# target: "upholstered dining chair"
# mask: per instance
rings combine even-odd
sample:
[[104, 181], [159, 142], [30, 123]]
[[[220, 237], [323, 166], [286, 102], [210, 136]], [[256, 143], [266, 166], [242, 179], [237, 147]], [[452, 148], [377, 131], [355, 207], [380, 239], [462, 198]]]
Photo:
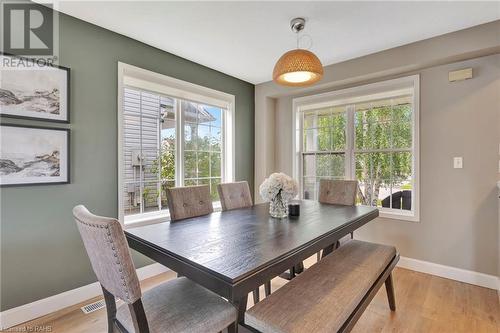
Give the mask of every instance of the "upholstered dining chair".
[[218, 190], [220, 200], [223, 211], [228, 210], [250, 207], [253, 205], [252, 199], [249, 186], [247, 181], [239, 181], [241, 182], [223, 183], [219, 184], [217, 188]]
[[[356, 198], [358, 189], [358, 182], [355, 180], [339, 180], [321, 179], [319, 189], [319, 195], [318, 202], [326, 204], [334, 204], [339, 205], [354, 206], [356, 202]], [[323, 256], [331, 252], [331, 250], [337, 248], [341, 244], [340, 239], [337, 243], [323, 250]], [[317, 258], [320, 261], [320, 254], [318, 251]], [[350, 237], [352, 240], [353, 234], [351, 231]]]
[[[198, 285], [186, 278], [178, 278], [166, 282], [142, 294], [137, 276], [125, 236], [120, 224], [116, 219], [97, 216], [91, 213], [83, 206], [79, 205], [73, 209], [73, 215], [94, 271], [102, 288], [106, 305], [108, 321], [108, 333], [117, 332], [153, 333], [176, 332], [219, 332], [226, 328], [236, 329], [237, 312], [235, 307], [214, 293]], [[115, 298], [119, 298], [125, 303], [117, 308]]]
[[209, 185], [200, 185], [198, 186], [192, 186], [168, 188], [166, 189], [167, 201], [171, 220], [175, 221], [200, 216], [207, 215], [213, 212], [213, 207], [211, 198]]
[[[249, 186], [247, 181], [239, 181], [241, 182], [222, 183], [217, 186], [222, 209], [223, 211], [236, 209], [250, 207], [253, 205], [252, 199]], [[271, 294], [271, 281], [267, 281], [264, 285], [265, 293], [266, 297]], [[259, 288], [253, 291], [253, 297], [254, 303], [260, 302]]]
[[319, 202], [329, 204], [344, 205], [351, 206], [355, 205], [356, 198], [358, 186], [358, 182], [355, 180], [337, 180], [321, 179], [319, 189]]

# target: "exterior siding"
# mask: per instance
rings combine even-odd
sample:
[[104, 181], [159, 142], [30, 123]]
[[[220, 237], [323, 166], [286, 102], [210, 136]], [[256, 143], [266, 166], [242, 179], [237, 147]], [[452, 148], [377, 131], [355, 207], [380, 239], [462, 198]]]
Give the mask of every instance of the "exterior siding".
[[133, 166], [132, 157], [136, 156], [137, 152], [141, 152], [143, 157], [142, 169], [143, 175], [144, 189], [143, 193], [147, 193], [146, 200], [145, 208], [157, 207], [158, 185], [159, 180], [157, 174], [151, 171], [155, 164], [160, 151], [160, 133], [159, 129], [161, 120], [161, 105], [172, 108], [173, 104], [173, 100], [167, 97], [162, 96], [130, 87], [124, 88], [124, 113], [123, 117], [124, 139], [123, 150], [124, 148], [124, 198], [126, 198], [124, 203], [125, 215], [139, 212], [140, 200], [140, 170], [139, 166]]

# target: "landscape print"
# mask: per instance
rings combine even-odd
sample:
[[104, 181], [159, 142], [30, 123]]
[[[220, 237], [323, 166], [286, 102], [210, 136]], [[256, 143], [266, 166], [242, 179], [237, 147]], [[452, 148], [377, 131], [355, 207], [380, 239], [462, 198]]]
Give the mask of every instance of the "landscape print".
[[22, 63], [22, 65], [14, 61], [7, 61], [4, 59], [16, 59], [16, 58], [5, 56], [0, 56], [0, 114], [8, 116], [35, 118], [43, 120], [47, 120], [60, 121], [64, 122], [68, 121], [68, 96], [68, 70], [50, 66], [36, 66], [27, 61]]
[[6, 125], [1, 125], [0, 130], [0, 185], [4, 186], [9, 185], [60, 183], [67, 183], [69, 180], [68, 158], [69, 130], [63, 129], [54, 129]]

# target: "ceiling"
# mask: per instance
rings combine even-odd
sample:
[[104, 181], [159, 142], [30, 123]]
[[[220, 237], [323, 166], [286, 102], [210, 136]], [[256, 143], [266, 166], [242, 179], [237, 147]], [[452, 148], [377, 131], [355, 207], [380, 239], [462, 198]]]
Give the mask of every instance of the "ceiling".
[[[328, 65], [480, 24], [500, 19], [500, 2], [282, 2], [249, 2], [235, 1], [231, 2], [103, 1], [60, 1], [58, 5], [60, 11], [225, 73], [255, 84], [271, 80], [273, 65], [284, 52], [297, 46], [295, 38], [289, 27], [289, 20], [300, 15], [307, 20], [305, 33], [312, 37], [313, 42], [310, 50], [316, 53], [324, 65]], [[308, 47], [310, 40], [303, 37], [301, 47]]]

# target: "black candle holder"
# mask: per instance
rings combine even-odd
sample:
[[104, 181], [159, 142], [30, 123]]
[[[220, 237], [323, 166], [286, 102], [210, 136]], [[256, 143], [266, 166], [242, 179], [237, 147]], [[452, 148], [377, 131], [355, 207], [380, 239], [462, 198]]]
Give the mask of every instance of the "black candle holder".
[[295, 203], [291, 203], [288, 205], [289, 211], [289, 216], [292, 217], [296, 217], [300, 216], [300, 204], [297, 202], [293, 202]]

